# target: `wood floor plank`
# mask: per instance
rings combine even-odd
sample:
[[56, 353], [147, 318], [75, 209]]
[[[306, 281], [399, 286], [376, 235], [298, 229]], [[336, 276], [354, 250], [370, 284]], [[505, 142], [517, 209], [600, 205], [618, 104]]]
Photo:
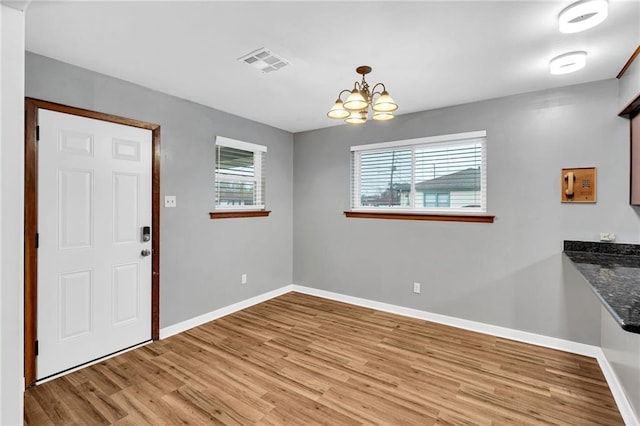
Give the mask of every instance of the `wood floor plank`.
[[200, 391], [193, 389], [188, 386], [183, 386], [175, 391], [163, 396], [163, 400], [173, 407], [177, 407], [182, 408], [183, 412], [188, 413], [190, 421], [197, 424], [218, 424], [235, 425], [252, 424], [259, 420], [263, 415], [258, 410], [254, 410], [222, 392], [208, 392], [205, 390]]
[[263, 398], [275, 407], [256, 424], [263, 425], [278, 425], [278, 426], [290, 424], [295, 425], [320, 425], [329, 426], [342, 425], [346, 426], [362, 424], [361, 420], [345, 415], [327, 406], [316, 401], [305, 398], [299, 395], [285, 392], [278, 392], [274, 391], [266, 394]]
[[31, 394], [27, 393], [25, 396], [25, 405], [29, 407], [29, 410], [25, 410], [24, 421], [24, 426], [34, 426], [38, 425], [45, 426], [54, 425], [53, 421], [49, 417], [45, 411], [40, 405], [37, 399]]
[[128, 415], [115, 423], [127, 424], [150, 425], [156, 425], [163, 424], [165, 420], [152, 404], [153, 399], [153, 395], [146, 395], [134, 385], [126, 389], [111, 396], [111, 397]]
[[73, 414], [74, 418], [78, 424], [97, 425], [106, 425], [110, 423], [102, 414], [94, 404], [88, 399], [88, 395], [77, 387], [73, 386], [62, 377], [61, 380], [55, 380], [50, 382], [51, 386], [56, 398], [63, 399], [65, 403], [69, 408]]
[[404, 409], [403, 407], [387, 399], [381, 399], [366, 393], [367, 392], [357, 390], [352, 387], [337, 387], [331, 389], [322, 396], [320, 402], [346, 415], [357, 418], [363, 419], [365, 423], [380, 424], [386, 425], [397, 424], [400, 420], [403, 425], [427, 425], [432, 424], [436, 421], [437, 417], [431, 417], [427, 411], [423, 410], [417, 413], [413, 411]]
[[162, 425], [186, 424], [207, 425], [444, 425], [623, 425], [623, 421], [596, 360], [582, 356], [297, 293], [289, 293], [157, 342], [149, 344], [25, 391], [25, 425]]
[[85, 397], [87, 402], [97, 410], [106, 419], [108, 424], [112, 424], [127, 416], [127, 412], [120, 407], [110, 396], [106, 394], [93, 383], [89, 381], [77, 387], [79, 393]]
[[194, 418], [191, 407], [186, 408], [182, 405], [165, 400], [168, 394], [161, 393], [148, 382], [141, 382], [122, 391], [122, 394], [127, 396], [132, 405], [136, 407], [136, 413], [140, 414], [144, 413], [149, 424], [169, 424], [173, 425], [184, 424], [193, 424]]
[[38, 406], [45, 412], [53, 424], [60, 425], [76, 424], [78, 418], [65, 402], [63, 395], [57, 395], [57, 386], [48, 385], [54, 381], [28, 389], [25, 393], [25, 419], [31, 417], [32, 411], [30, 402], [37, 402]]

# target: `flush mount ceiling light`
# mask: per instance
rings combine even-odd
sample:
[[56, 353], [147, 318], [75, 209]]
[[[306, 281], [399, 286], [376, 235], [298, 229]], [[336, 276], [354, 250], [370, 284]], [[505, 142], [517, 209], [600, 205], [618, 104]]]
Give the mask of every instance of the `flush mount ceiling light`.
[[607, 0], [583, 0], [572, 4], [560, 12], [558, 19], [559, 25], [559, 31], [562, 33], [574, 33], [583, 31], [591, 28], [603, 22], [608, 17], [608, 4]]
[[579, 70], [585, 67], [587, 53], [583, 51], [574, 51], [576, 52], [571, 52], [560, 55], [552, 59], [549, 64], [550, 68], [550, 73], [555, 75], [566, 74]]
[[[365, 79], [365, 75], [371, 72], [372, 67], [364, 65], [356, 68], [356, 72], [362, 75], [362, 82], [356, 81], [352, 90], [346, 89], [340, 92], [337, 99], [332, 107], [327, 114], [328, 117], [334, 119], [343, 119], [350, 124], [362, 124], [366, 122], [370, 106], [373, 111], [373, 119], [380, 121], [390, 120], [394, 118], [393, 111], [397, 110], [398, 106], [390, 96], [383, 83], [376, 83], [371, 91]], [[343, 104], [341, 96], [345, 93], [349, 93]], [[375, 90], [380, 86], [382, 90], [380, 93]]]

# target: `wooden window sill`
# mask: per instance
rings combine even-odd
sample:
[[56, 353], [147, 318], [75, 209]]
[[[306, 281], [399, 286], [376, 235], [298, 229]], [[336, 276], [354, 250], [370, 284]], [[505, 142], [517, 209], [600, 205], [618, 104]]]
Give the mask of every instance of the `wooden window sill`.
[[486, 214], [459, 214], [451, 213], [445, 214], [423, 213], [406, 213], [384, 212], [369, 212], [345, 211], [344, 213], [347, 218], [389, 219], [402, 220], [416, 220], [439, 221], [470, 222], [489, 223], [493, 223], [495, 216]]
[[210, 219], [223, 219], [234, 218], [257, 217], [265, 217], [270, 215], [271, 211], [261, 210], [249, 210], [247, 211], [222, 211], [210, 212]]

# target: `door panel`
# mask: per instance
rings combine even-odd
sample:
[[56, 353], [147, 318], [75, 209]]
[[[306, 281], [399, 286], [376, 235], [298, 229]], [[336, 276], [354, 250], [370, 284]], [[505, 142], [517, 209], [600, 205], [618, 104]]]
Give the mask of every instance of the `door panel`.
[[37, 321], [39, 348], [36, 377], [41, 379], [151, 339], [151, 278], [152, 256], [141, 256], [141, 250], [152, 248], [152, 241], [142, 242], [141, 227], [151, 225], [151, 155], [152, 135], [150, 130], [46, 110], [39, 110], [40, 140], [38, 144], [38, 310]]
[[93, 282], [91, 270], [60, 274], [58, 282], [59, 286], [58, 293], [60, 298], [58, 302], [60, 307], [58, 321], [60, 325], [59, 330], [59, 338], [61, 341], [91, 333], [92, 305], [92, 288]]
[[68, 249], [88, 247], [92, 245], [93, 216], [92, 212], [93, 200], [93, 171], [71, 170], [59, 170], [58, 177], [58, 213], [59, 245], [60, 249]]
[[138, 191], [139, 186], [139, 175], [133, 174], [114, 173], [113, 186], [114, 189], [113, 194], [114, 198], [113, 202], [114, 236], [114, 243], [134, 243], [140, 239], [140, 231], [138, 227], [138, 214], [137, 210], [140, 203]]
[[140, 161], [140, 145], [137, 141], [133, 141], [114, 139], [113, 142], [113, 159], [119, 159], [133, 161]]
[[119, 325], [130, 321], [134, 321], [138, 318], [139, 294], [139, 271], [138, 264], [132, 264], [114, 266], [113, 281], [113, 313], [114, 325]]
[[59, 141], [60, 145], [59, 149], [61, 153], [72, 155], [89, 156], [93, 157], [93, 138], [91, 134], [76, 133], [64, 130], [60, 130], [60, 139]]

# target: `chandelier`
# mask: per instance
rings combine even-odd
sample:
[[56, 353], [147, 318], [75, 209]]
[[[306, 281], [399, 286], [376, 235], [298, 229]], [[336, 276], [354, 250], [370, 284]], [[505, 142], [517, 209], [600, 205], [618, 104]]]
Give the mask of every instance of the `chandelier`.
[[[364, 65], [356, 68], [356, 72], [362, 75], [362, 82], [356, 81], [352, 90], [346, 89], [340, 92], [337, 99], [332, 107], [327, 114], [328, 117], [334, 119], [344, 119], [346, 123], [353, 124], [364, 124], [367, 120], [368, 114], [370, 106], [373, 111], [373, 119], [382, 121], [386, 120], [390, 120], [394, 118], [393, 111], [397, 110], [398, 106], [390, 96], [383, 83], [376, 83], [371, 91], [365, 79], [365, 75], [373, 71], [370, 66]], [[350, 93], [343, 103], [341, 96], [345, 93]], [[377, 93], [376, 89], [380, 86], [382, 91]]]

